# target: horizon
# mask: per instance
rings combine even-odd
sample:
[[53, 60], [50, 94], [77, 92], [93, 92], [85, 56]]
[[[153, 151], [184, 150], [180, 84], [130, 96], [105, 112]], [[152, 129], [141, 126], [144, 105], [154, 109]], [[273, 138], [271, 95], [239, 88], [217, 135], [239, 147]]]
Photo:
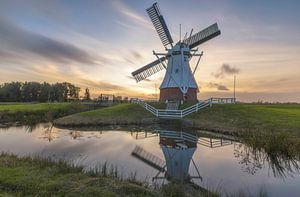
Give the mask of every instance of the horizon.
[[[101, 93], [106, 93], [131, 97], [153, 98], [165, 72], [160, 72], [137, 84], [130, 73], [156, 59], [151, 50], [163, 53], [164, 49], [146, 11], [155, 1], [115, 1], [89, 1], [89, 5], [83, 1], [74, 1], [70, 3], [63, 1], [0, 1], [0, 64], [1, 74], [0, 83], [15, 81], [32, 81], [53, 83], [66, 81], [82, 88], [89, 88], [93, 97]], [[182, 27], [182, 36], [193, 28], [195, 33], [217, 22], [221, 31], [221, 35], [199, 47], [204, 53], [195, 76], [200, 89], [198, 98], [202, 99], [215, 96], [226, 97], [233, 95], [233, 76], [237, 76], [236, 94], [239, 101], [246, 102], [266, 101], [271, 102], [300, 102], [300, 58], [297, 53], [300, 48], [300, 23], [298, 19], [300, 15], [297, 11], [300, 2], [294, 1], [272, 1], [272, 3], [256, 1], [249, 2], [243, 1], [238, 2], [230, 1], [215, 2], [177, 1], [157, 1], [175, 43], [179, 38], [179, 23]], [[190, 65], [194, 68], [195, 58]]]

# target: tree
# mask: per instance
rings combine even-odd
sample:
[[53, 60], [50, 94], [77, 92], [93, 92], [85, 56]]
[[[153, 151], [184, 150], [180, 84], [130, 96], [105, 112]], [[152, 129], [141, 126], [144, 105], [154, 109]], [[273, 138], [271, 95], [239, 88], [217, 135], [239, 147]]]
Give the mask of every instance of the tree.
[[84, 100], [91, 100], [90, 97], [89, 89], [87, 87], [85, 90]]
[[27, 102], [33, 101], [31, 99], [30, 91], [31, 92], [30, 84], [29, 82], [25, 82], [22, 87], [21, 89], [22, 101]]
[[70, 100], [79, 100], [79, 94], [80, 88], [72, 84], [67, 82], [51, 84], [44, 82], [45, 83], [33, 82], [24, 82], [26, 83], [18, 82], [11, 82], [9, 83], [0, 84], [0, 102], [36, 102], [34, 101], [43, 102], [47, 102], [54, 101], [65, 102]]
[[21, 89], [22, 83], [18, 82], [12, 82], [10, 83], [5, 83], [0, 86], [0, 101], [13, 102], [20, 102], [22, 100], [21, 95]]
[[51, 96], [50, 98], [51, 90], [51, 85], [49, 83], [43, 82], [45, 83], [41, 84], [40, 93], [38, 100], [40, 102], [48, 102], [52, 100], [50, 100]]
[[79, 96], [80, 88], [75, 86], [71, 84], [68, 84], [69, 96], [69, 101], [70, 99], [73, 100], [78, 100], [79, 98]]

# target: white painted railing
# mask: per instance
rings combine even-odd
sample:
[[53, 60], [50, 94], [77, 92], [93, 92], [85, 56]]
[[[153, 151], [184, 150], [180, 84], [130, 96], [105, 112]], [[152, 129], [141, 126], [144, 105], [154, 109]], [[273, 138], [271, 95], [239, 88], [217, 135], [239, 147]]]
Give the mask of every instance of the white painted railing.
[[193, 135], [189, 133], [184, 132], [170, 131], [159, 131], [160, 133], [160, 137], [165, 138], [163, 137], [167, 138], [178, 139], [185, 140], [195, 143], [199, 142], [198, 141], [198, 140], [197, 136]]
[[143, 101], [144, 100], [136, 99], [132, 100], [133, 103], [136, 103], [140, 105], [148, 111], [150, 112], [157, 117], [162, 118], [172, 118], [170, 119], [178, 118], [182, 118], [192, 113], [198, 112], [198, 110], [200, 110], [204, 108], [209, 106], [210, 107], [214, 104], [234, 104], [235, 102], [235, 98], [212, 98], [201, 101], [189, 107], [182, 110], [173, 110], [161, 109], [157, 109], [149, 104]]

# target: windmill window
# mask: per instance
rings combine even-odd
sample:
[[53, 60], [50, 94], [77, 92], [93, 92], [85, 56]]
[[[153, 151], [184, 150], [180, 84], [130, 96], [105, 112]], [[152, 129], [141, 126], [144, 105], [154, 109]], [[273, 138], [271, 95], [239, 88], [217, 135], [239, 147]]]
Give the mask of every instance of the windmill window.
[[177, 69], [175, 69], [175, 73], [178, 73], [179, 70]]
[[174, 51], [173, 50], [172, 55], [177, 55], [181, 54], [181, 51]]

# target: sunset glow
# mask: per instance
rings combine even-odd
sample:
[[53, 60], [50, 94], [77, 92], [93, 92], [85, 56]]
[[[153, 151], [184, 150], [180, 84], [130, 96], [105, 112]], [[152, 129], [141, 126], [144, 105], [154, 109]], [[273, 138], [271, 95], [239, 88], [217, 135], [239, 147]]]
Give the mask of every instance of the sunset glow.
[[[95, 97], [102, 93], [109, 93], [124, 96], [148, 98], [155, 98], [159, 91], [159, 86], [166, 71], [160, 72], [146, 80], [136, 84], [130, 73], [156, 59], [151, 50], [164, 53], [164, 49], [145, 11], [153, 1], [84, 1], [25, 1], [5, 0], [0, 2], [0, 83], [15, 81], [33, 81], [54, 83], [67, 81], [75, 84], [82, 88], [90, 88], [91, 94]], [[179, 39], [179, 24], [182, 24], [182, 36], [193, 28], [195, 33], [217, 21], [222, 34], [211, 41], [199, 46], [204, 53], [195, 77], [200, 87], [198, 98], [207, 98], [213, 96], [233, 96], [233, 76], [237, 76], [237, 86], [236, 90], [238, 100], [250, 102], [259, 101], [300, 102], [300, 24], [299, 1], [226, 1], [217, 2], [207, 1], [182, 1], [176, 0], [171, 4], [167, 1], [158, 1], [175, 42]], [[195, 66], [195, 60], [192, 60], [191, 67]]]

